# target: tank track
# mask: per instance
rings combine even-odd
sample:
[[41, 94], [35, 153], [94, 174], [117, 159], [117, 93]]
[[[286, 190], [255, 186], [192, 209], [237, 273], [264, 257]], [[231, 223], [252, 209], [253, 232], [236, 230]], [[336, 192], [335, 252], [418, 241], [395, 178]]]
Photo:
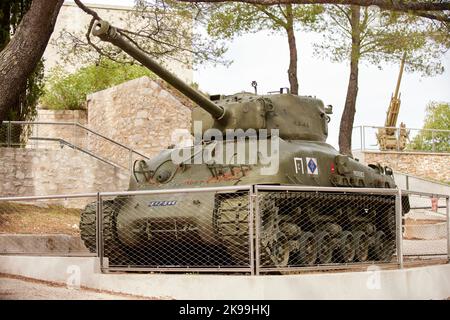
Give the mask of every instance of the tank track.
[[249, 247], [249, 198], [248, 193], [230, 193], [226, 194], [220, 194], [216, 196], [214, 215], [214, 225], [215, 233], [225, 249], [232, 258], [234, 264], [245, 265], [250, 264]]
[[265, 249], [261, 254], [262, 265], [274, 266], [327, 264], [332, 263], [345, 263], [370, 261], [377, 262], [391, 262], [395, 249], [395, 197], [391, 196], [324, 193], [319, 194], [312, 192], [292, 192], [288, 193], [264, 193], [260, 202], [262, 226], [261, 231], [261, 245]]
[[[259, 197], [259, 210], [261, 215], [260, 230], [260, 265], [270, 267], [281, 267], [291, 265], [307, 265], [361, 262], [390, 262], [395, 252], [395, 198], [391, 196], [339, 194], [319, 194], [312, 192], [290, 192], [288, 193], [261, 193]], [[232, 248], [229, 252], [235, 263], [241, 265], [247, 263], [249, 246], [248, 231], [248, 195], [231, 194], [226, 197], [222, 194], [216, 200], [216, 206], [214, 214], [214, 221], [217, 234], [222, 241], [225, 248]], [[327, 211], [333, 214], [321, 215], [316, 205], [322, 206], [328, 202]], [[355, 213], [366, 209], [368, 214], [364, 217]], [[378, 213], [374, 208], [383, 208]]]
[[[104, 256], [105, 257], [109, 258], [109, 263], [116, 265], [128, 265], [131, 261], [127, 248], [121, 244], [117, 237], [115, 220], [117, 213], [114, 204], [114, 200], [107, 200], [102, 202], [103, 212], [103, 234]], [[80, 232], [81, 238], [90, 252], [95, 253], [96, 249], [96, 203], [94, 202], [87, 205], [81, 213], [80, 222]]]

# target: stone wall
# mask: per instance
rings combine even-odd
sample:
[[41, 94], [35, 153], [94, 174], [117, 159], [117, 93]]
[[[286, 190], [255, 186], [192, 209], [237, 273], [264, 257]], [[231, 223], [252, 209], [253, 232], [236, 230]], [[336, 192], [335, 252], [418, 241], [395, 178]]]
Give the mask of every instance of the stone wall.
[[43, 122], [75, 122], [79, 123], [83, 125], [87, 124], [87, 110], [51, 110], [45, 109], [41, 105], [38, 110], [37, 115], [36, 121]]
[[[90, 128], [140, 152], [147, 156], [153, 156], [163, 149], [167, 148], [172, 142], [171, 137], [174, 129], [190, 129], [191, 109], [182, 103], [170, 92], [157, 82], [146, 77], [142, 77], [90, 95], [88, 99], [88, 123]], [[110, 146], [99, 143], [97, 152], [102, 155], [107, 154], [113, 159], [120, 160], [124, 155], [111, 150], [107, 150]]]
[[64, 194], [85, 193], [101, 191], [124, 190], [128, 189], [129, 175], [127, 171], [114, 167], [73, 149], [65, 148], [57, 150], [45, 149], [10, 148], [0, 148], [0, 157], [1, 161], [0, 172], [0, 196], [46, 195], [53, 194]]
[[359, 154], [354, 153], [354, 156], [367, 164], [380, 162], [380, 164], [392, 167], [395, 172], [399, 172], [427, 179], [435, 180], [441, 182], [450, 183], [450, 154], [428, 153], [389, 152], [379, 152], [367, 151]]

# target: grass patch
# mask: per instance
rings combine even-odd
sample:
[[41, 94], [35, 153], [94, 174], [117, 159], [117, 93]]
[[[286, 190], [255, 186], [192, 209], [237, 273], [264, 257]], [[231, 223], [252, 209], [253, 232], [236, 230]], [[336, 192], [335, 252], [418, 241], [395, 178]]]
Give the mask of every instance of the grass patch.
[[25, 234], [56, 234], [79, 235], [79, 225], [81, 209], [74, 209], [68, 208], [58, 205], [46, 205], [40, 206], [11, 202], [0, 202], [0, 233]]

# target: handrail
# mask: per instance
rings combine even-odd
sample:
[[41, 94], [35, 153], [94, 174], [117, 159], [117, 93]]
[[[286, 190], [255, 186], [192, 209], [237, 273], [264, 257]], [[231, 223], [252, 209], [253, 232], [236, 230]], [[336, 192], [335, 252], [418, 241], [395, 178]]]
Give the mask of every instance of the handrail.
[[59, 138], [55, 138], [35, 137], [29, 137], [29, 140], [46, 141], [51, 141], [58, 142], [63, 145], [65, 145], [75, 150], [77, 150], [87, 154], [107, 164], [108, 164], [117, 168], [126, 169], [124, 170], [128, 169], [120, 165], [116, 164], [93, 153], [89, 151], [75, 145], [63, 139]]
[[407, 127], [409, 128], [392, 127], [378, 126], [373, 126], [363, 125], [361, 126], [356, 126], [352, 128], [354, 129], [363, 127], [365, 128], [383, 129], [381, 128], [389, 129], [395, 129], [400, 130], [398, 129], [405, 130], [409, 130], [426, 131], [442, 132], [446, 132], [450, 133], [450, 130], [444, 129], [435, 129], [417, 128], [413, 128]]
[[[352, 127], [352, 135], [359, 133], [360, 145], [359, 147], [355, 146], [352, 146], [352, 150], [356, 150], [367, 151], [378, 150], [370, 147], [380, 145], [377, 141], [375, 144], [367, 143], [367, 137], [370, 141], [374, 141], [370, 137], [371, 135], [376, 136], [373, 131], [376, 129], [385, 129], [395, 131], [397, 135], [402, 132], [412, 132], [417, 133], [417, 136], [421, 135], [429, 139], [429, 146], [431, 146], [431, 150], [423, 149], [416, 149], [400, 150], [398, 145], [397, 149], [387, 150], [380, 150], [380, 152], [397, 152], [420, 153], [445, 154], [449, 154], [450, 152], [447, 150], [435, 150], [436, 143], [438, 143], [437, 138], [442, 135], [450, 137], [450, 130], [446, 129], [437, 129], [415, 128], [389, 127], [379, 126], [360, 125]], [[431, 137], [428, 136], [431, 134]], [[373, 130], [366, 130], [371, 129]]]
[[126, 149], [138, 155], [147, 159], [151, 159], [150, 158], [137, 151], [130, 147], [120, 143], [93, 130], [77, 122], [56, 122], [34, 121], [5, 121], [4, 123], [16, 124], [27, 125], [27, 124], [34, 125], [67, 125], [76, 126], [94, 134], [95, 135], [100, 137], [116, 145]]

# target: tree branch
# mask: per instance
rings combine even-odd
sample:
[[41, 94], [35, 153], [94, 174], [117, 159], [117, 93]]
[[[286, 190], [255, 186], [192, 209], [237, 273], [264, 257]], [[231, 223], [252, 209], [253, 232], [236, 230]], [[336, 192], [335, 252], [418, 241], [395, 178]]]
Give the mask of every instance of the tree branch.
[[448, 13], [441, 15], [426, 12], [439, 12], [450, 11], [450, 1], [413, 1], [391, 0], [176, 0], [182, 2], [198, 3], [201, 2], [217, 3], [224, 2], [237, 2], [253, 4], [266, 5], [295, 4], [326, 4], [349, 5], [356, 5], [364, 7], [372, 6], [376, 6], [383, 10], [389, 10], [394, 11], [407, 12], [431, 19], [447, 22], [450, 22], [450, 14]]

